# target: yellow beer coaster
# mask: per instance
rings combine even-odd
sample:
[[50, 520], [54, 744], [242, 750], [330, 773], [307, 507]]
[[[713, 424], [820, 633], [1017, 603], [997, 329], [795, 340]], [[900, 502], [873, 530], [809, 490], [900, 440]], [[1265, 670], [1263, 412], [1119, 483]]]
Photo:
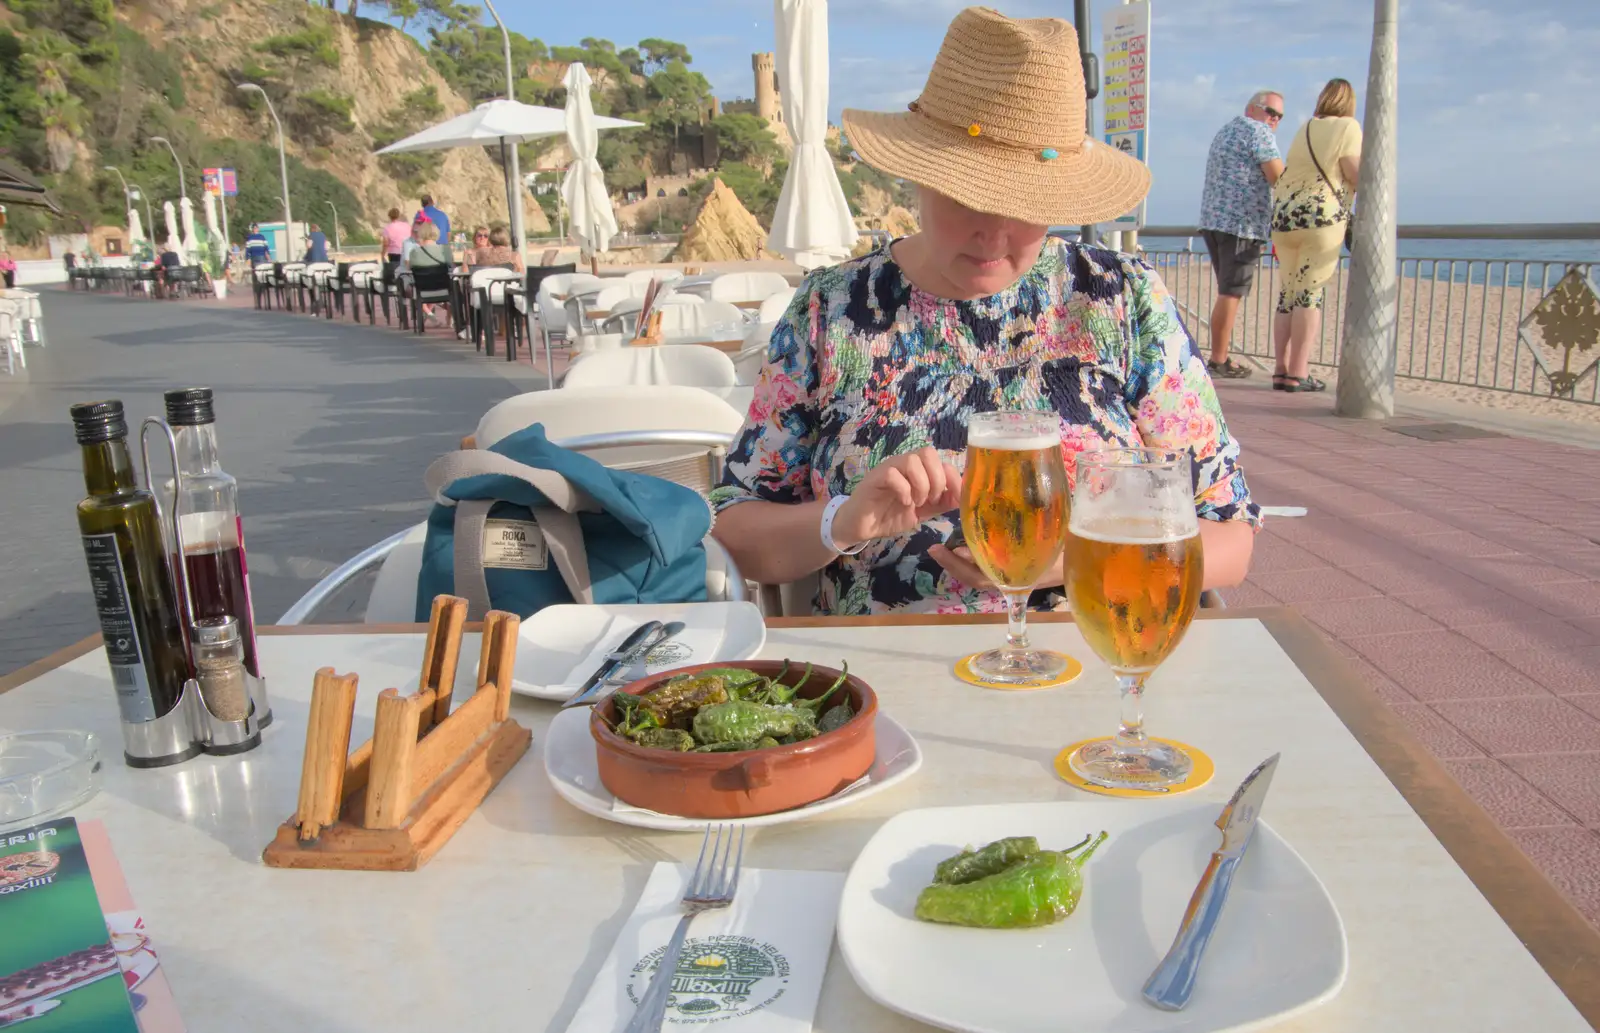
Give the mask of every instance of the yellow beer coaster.
[[960, 680], [983, 688], [1008, 691], [1032, 691], [1059, 687], [1073, 682], [1082, 674], [1083, 668], [1080, 662], [1070, 657], [1064, 657], [1067, 663], [1066, 669], [1058, 677], [1025, 682], [997, 682], [986, 679], [974, 671], [972, 661], [982, 653], [976, 653], [960, 659], [954, 666], [954, 673]]
[[1072, 769], [1070, 762], [1071, 755], [1086, 743], [1100, 741], [1103, 737], [1076, 742], [1062, 750], [1054, 759], [1054, 768], [1060, 778], [1076, 788], [1097, 794], [1120, 798], [1159, 799], [1188, 792], [1202, 787], [1208, 783], [1214, 775], [1215, 767], [1213, 760], [1201, 750], [1175, 740], [1151, 738], [1151, 742], [1159, 742], [1182, 750], [1192, 759], [1192, 769], [1188, 778], [1182, 782], [1163, 788], [1164, 790], [1113, 788], [1089, 782]]

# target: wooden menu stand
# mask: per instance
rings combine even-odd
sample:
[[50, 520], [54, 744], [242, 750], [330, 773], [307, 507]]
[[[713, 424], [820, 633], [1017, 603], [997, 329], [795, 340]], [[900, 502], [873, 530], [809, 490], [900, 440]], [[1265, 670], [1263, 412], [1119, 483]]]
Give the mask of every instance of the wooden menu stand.
[[656, 346], [662, 344], [662, 314], [658, 312], [651, 312], [646, 318], [645, 324], [641, 326], [636, 336], [631, 342], [632, 346], [639, 347]]
[[476, 691], [451, 714], [454, 679], [468, 606], [464, 599], [441, 595], [434, 600], [418, 692], [404, 697], [391, 687], [378, 696], [373, 737], [350, 754], [349, 747], [358, 675], [340, 675], [325, 667], [315, 674], [297, 811], [263, 852], [263, 862], [272, 867], [415, 871], [442, 847], [529, 748], [532, 733], [507, 716], [520, 619], [506, 612], [490, 611], [484, 622]]

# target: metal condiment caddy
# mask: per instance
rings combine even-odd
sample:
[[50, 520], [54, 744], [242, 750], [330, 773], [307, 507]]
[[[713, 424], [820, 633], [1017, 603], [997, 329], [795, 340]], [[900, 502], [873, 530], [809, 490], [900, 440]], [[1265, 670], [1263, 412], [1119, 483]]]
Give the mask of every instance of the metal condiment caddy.
[[[180, 616], [184, 624], [184, 641], [193, 674], [184, 684], [179, 705], [163, 717], [144, 726], [153, 754], [180, 754], [198, 745], [205, 754], [224, 755], [249, 751], [261, 743], [261, 729], [270, 719], [266, 680], [249, 672], [238, 649], [241, 617], [195, 619], [194, 596], [188, 573], [179, 510], [183, 481], [176, 437], [171, 425], [157, 417], [147, 417], [141, 425], [140, 445], [145, 487], [153, 497], [164, 524], [169, 518], [172, 538], [165, 561], [180, 601]], [[172, 513], [162, 512], [162, 496], [154, 482], [147, 433], [157, 427], [166, 439], [173, 477]], [[230, 696], [242, 682], [245, 698], [241, 701]], [[243, 716], [234, 720], [225, 715], [243, 710]]]

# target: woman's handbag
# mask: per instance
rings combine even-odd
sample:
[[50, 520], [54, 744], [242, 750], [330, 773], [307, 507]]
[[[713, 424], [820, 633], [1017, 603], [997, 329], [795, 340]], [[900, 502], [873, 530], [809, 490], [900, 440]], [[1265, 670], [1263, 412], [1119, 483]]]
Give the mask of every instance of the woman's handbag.
[[1334, 187], [1317, 158], [1311, 140], [1309, 120], [1305, 128], [1307, 147], [1308, 152], [1321, 180], [1339, 201], [1340, 207], [1339, 220], [1345, 222], [1344, 246], [1347, 250], [1352, 248], [1353, 238], [1353, 205], [1347, 201], [1343, 192]]
[[691, 488], [639, 473], [608, 469], [591, 457], [551, 444], [537, 423], [482, 450], [465, 450], [445, 455], [429, 466], [424, 482], [435, 503], [428, 519], [415, 610], [425, 620], [436, 594], [455, 594], [467, 599], [472, 620], [493, 608], [527, 617], [548, 605], [577, 602], [595, 604], [697, 602], [705, 600], [706, 562], [703, 540], [713, 522], [707, 502]]

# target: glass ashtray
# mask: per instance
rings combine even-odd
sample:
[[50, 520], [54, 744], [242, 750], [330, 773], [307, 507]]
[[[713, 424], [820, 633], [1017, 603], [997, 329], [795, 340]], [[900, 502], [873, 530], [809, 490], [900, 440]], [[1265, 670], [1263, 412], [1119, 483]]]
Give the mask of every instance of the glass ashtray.
[[0, 735], [0, 832], [29, 825], [62, 815], [91, 798], [98, 791], [101, 766], [99, 743], [93, 733], [71, 730], [54, 730]]

